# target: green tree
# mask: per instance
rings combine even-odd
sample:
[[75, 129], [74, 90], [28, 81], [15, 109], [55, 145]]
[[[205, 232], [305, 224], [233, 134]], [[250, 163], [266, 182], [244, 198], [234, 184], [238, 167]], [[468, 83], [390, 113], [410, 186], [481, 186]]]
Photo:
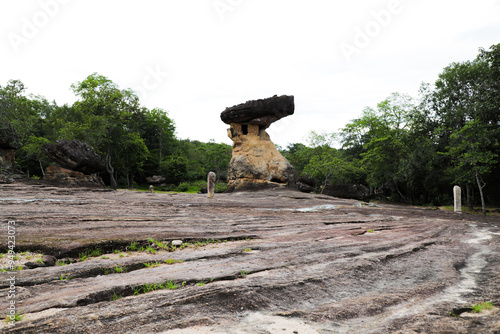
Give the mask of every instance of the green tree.
[[160, 170], [161, 174], [166, 177], [168, 183], [177, 184], [187, 180], [186, 177], [188, 173], [188, 163], [187, 159], [183, 156], [176, 155], [178, 156], [168, 156], [163, 159], [160, 164]]
[[487, 68], [487, 73], [481, 76], [478, 86], [478, 93], [476, 97], [477, 109], [479, 116], [483, 121], [484, 123], [495, 126], [500, 126], [500, 43], [495, 45], [491, 46], [490, 50], [480, 49], [480, 53], [477, 59], [477, 62], [484, 63]]
[[388, 98], [379, 103], [376, 109], [366, 107], [361, 117], [352, 121], [343, 128], [340, 134], [343, 146], [349, 156], [362, 158], [361, 163], [367, 176], [367, 182], [373, 188], [378, 188], [382, 186], [390, 186], [394, 194], [404, 201], [410, 201], [409, 196], [401, 189], [402, 185], [407, 188], [408, 181], [412, 176], [404, 173], [411, 170], [402, 168], [409, 160], [412, 145], [411, 136], [420, 118], [420, 112], [412, 98], [404, 94], [394, 93]]
[[[72, 89], [79, 99], [73, 106], [73, 111], [71, 119], [67, 121], [61, 133], [67, 136], [78, 137], [69, 139], [82, 139], [91, 145], [100, 153], [104, 155], [111, 186], [114, 190], [118, 186], [115, 174], [115, 166], [137, 166], [141, 164], [136, 161], [130, 162], [130, 158], [141, 159], [148, 154], [146, 145], [140, 144], [141, 138], [135, 135], [131, 128], [130, 120], [134, 114], [140, 112], [139, 98], [130, 90], [120, 90], [117, 85], [107, 78], [94, 73], [81, 82], [72, 85]], [[126, 154], [128, 147], [133, 147], [134, 155]], [[131, 170], [127, 169], [126, 174]]]
[[232, 147], [229, 145], [221, 143], [216, 143], [212, 140], [207, 143], [204, 143], [203, 148], [204, 157], [205, 175], [212, 171], [217, 174], [217, 183], [222, 177], [227, 178], [227, 172], [232, 155]]
[[14, 137], [10, 139], [13, 140], [12, 145], [20, 147], [30, 136], [39, 117], [36, 111], [32, 107], [30, 99], [24, 95], [26, 88], [22, 82], [17, 80], [10, 80], [5, 87], [0, 86], [0, 131], [12, 133]]
[[[43, 152], [42, 153], [41, 147], [45, 144], [49, 142], [49, 140], [43, 137], [37, 137], [32, 135], [28, 139], [24, 145], [21, 149], [21, 152], [26, 160], [33, 160], [37, 162], [39, 166], [42, 175], [45, 176], [44, 168], [44, 164], [47, 165], [47, 158]], [[29, 165], [27, 161], [25, 161], [25, 165]], [[29, 168], [28, 170], [28, 177], [29, 175]]]
[[498, 113], [500, 106], [494, 92], [495, 87], [498, 88], [498, 83], [494, 83], [495, 56], [495, 47], [491, 52], [482, 50], [480, 55], [476, 60], [452, 64], [444, 69], [435, 84], [435, 89], [432, 94], [433, 107], [437, 115], [436, 140], [439, 152], [444, 152], [449, 159], [443, 169], [448, 171], [454, 182], [458, 182], [466, 187], [467, 206], [472, 209], [472, 186], [477, 183], [483, 206], [484, 202], [483, 183], [477, 180], [485, 176], [490, 177], [489, 168], [478, 167], [485, 163], [489, 166], [484, 159], [484, 154], [490, 150], [494, 155], [498, 155], [498, 148], [484, 140], [473, 137], [472, 129], [479, 129], [486, 132], [480, 135], [486, 135], [498, 142], [498, 132], [493, 130], [498, 127], [499, 123]]
[[286, 159], [291, 163], [294, 168], [295, 174], [299, 177], [303, 172], [305, 167], [309, 162], [312, 156], [313, 149], [301, 143], [296, 143], [294, 144], [289, 144], [286, 149], [281, 152]]
[[143, 139], [139, 135], [138, 133], [127, 133], [122, 137], [122, 141], [118, 148], [117, 154], [120, 158], [121, 165], [118, 166], [125, 176], [127, 187], [130, 188], [134, 182], [134, 175], [143, 172], [143, 167], [149, 156], [149, 151]]
[[134, 113], [132, 119], [132, 125], [134, 130], [138, 132], [148, 148], [150, 153], [148, 160], [148, 168], [152, 171], [156, 169], [157, 170], [163, 157], [173, 153], [175, 145], [175, 124], [173, 120], [169, 118], [168, 114], [165, 110], [158, 108], [150, 110], [143, 108], [140, 112]]
[[304, 173], [309, 175], [321, 182], [321, 194], [327, 186], [352, 182], [356, 174], [360, 172], [357, 167], [340, 157], [338, 151], [332, 148], [331, 150], [323, 152], [321, 155], [314, 155], [304, 169]]
[[486, 184], [483, 180], [484, 176], [488, 175], [498, 163], [498, 155], [493, 150], [498, 147], [498, 143], [496, 139], [498, 128], [487, 125], [478, 120], [468, 121], [460, 130], [454, 131], [450, 137], [450, 146], [447, 147], [447, 154], [452, 158], [452, 164], [449, 171], [455, 176], [455, 182], [461, 183], [464, 182], [469, 183], [471, 179], [476, 181], [480, 194], [483, 214], [486, 214], [485, 201], [483, 190]]

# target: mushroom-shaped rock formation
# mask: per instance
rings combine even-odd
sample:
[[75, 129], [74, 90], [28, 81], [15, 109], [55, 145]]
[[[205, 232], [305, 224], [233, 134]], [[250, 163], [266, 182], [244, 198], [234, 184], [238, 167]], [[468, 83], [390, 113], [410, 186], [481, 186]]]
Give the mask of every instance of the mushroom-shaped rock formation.
[[257, 190], [288, 185], [293, 178], [293, 168], [290, 164], [278, 151], [265, 130], [275, 121], [294, 113], [294, 96], [275, 96], [265, 99], [251, 101], [228, 108], [221, 113], [221, 118], [224, 123], [229, 124], [228, 135], [233, 141], [233, 150], [228, 172], [228, 191]]

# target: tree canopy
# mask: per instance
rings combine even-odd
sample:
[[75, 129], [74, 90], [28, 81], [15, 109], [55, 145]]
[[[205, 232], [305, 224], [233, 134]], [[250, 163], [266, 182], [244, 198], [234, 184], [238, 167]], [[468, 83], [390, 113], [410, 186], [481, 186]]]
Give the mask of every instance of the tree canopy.
[[[328, 184], [361, 183], [370, 187], [373, 195], [386, 197], [392, 200], [420, 204], [450, 204], [452, 185], [457, 184], [467, 189], [466, 194], [469, 207], [479, 199], [473, 193], [478, 192], [484, 212], [486, 200], [492, 203], [500, 203], [500, 197], [496, 190], [500, 184], [499, 168], [500, 114], [500, 43], [487, 50], [481, 49], [477, 58], [471, 61], [452, 63], [441, 72], [433, 86], [422, 84], [419, 100], [414, 99], [405, 94], [395, 93], [378, 103], [375, 108], [366, 107], [358, 118], [352, 120], [337, 133], [312, 134], [313, 141], [307, 146], [296, 144], [289, 145], [284, 153], [290, 160], [300, 175], [313, 177], [320, 186], [317, 191]], [[340, 148], [334, 148], [332, 137], [340, 140]]]
[[40, 97], [26, 96], [24, 86], [20, 81], [10, 80], [5, 87], [0, 87], [0, 128], [10, 129], [15, 133], [19, 148], [17, 155], [19, 167], [29, 173], [42, 176], [45, 168], [51, 163], [40, 150], [43, 144], [62, 139], [79, 140], [88, 144], [106, 161], [107, 171], [106, 182], [115, 190], [119, 184], [131, 187], [136, 182], [144, 183], [147, 176], [163, 175], [173, 184], [206, 178], [206, 173], [212, 170], [221, 175], [225, 174], [231, 155], [231, 147], [225, 144], [192, 142], [188, 140], [180, 140], [175, 137], [175, 124], [166, 111], [160, 108], [148, 109], [140, 105], [139, 97], [131, 90], [121, 88], [109, 79], [94, 72], [82, 81], [75, 83], [71, 87], [78, 100], [72, 105], [59, 106]]

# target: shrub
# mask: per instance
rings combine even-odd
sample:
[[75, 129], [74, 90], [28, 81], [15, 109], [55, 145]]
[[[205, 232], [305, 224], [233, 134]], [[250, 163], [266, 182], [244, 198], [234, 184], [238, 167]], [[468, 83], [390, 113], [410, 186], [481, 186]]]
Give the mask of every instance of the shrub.
[[185, 192], [188, 191], [190, 186], [189, 183], [185, 182], [180, 183], [177, 187], [177, 190], [181, 192]]
[[227, 184], [223, 183], [217, 183], [215, 189], [215, 193], [224, 193], [227, 189]]

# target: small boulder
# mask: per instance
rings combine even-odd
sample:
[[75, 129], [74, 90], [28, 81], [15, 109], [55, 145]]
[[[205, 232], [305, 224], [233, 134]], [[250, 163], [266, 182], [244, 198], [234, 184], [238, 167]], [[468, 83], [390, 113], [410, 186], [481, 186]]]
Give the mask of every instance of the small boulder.
[[306, 193], [310, 193], [314, 192], [315, 188], [314, 187], [307, 184], [301, 182], [297, 182], [296, 185], [297, 189], [302, 192]]
[[37, 262], [28, 262], [24, 264], [24, 267], [28, 269], [33, 269], [41, 267], [45, 267], [47, 266], [43, 263]]
[[339, 185], [329, 185], [324, 189], [323, 194], [335, 197], [350, 199], [354, 199], [364, 201], [370, 200], [370, 193], [369, 189], [365, 186], [360, 184], [341, 184]]
[[55, 266], [57, 260], [58, 259], [53, 256], [49, 255], [45, 255], [40, 258], [41, 262], [28, 262], [24, 264], [25, 268], [29, 269], [33, 269], [41, 267], [48, 267]]
[[172, 246], [181, 246], [183, 243], [183, 241], [181, 240], [173, 240], [172, 242]]
[[153, 175], [155, 176], [147, 177], [145, 178], [147, 183], [151, 184], [152, 185], [163, 185], [167, 182], [167, 178], [163, 176], [159, 175]]
[[55, 266], [56, 262], [57, 262], [57, 258], [53, 256], [49, 255], [43, 255], [41, 259], [45, 265], [46, 266]]

